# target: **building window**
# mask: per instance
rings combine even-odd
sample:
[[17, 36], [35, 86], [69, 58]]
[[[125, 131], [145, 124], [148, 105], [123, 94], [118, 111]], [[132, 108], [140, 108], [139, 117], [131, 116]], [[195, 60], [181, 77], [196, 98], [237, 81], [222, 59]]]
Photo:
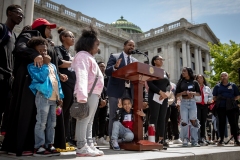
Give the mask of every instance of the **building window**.
[[182, 48], [180, 48], [180, 52], [182, 53]]
[[145, 52], [143, 53], [147, 55], [148, 55], [148, 51], [147, 51]]
[[159, 48], [157, 49], [157, 53], [159, 53], [163, 50], [160, 48]]
[[180, 59], [180, 65], [183, 66], [183, 60], [181, 56]]
[[194, 53], [191, 53], [192, 58], [194, 58]]
[[191, 64], [191, 67], [194, 71], [195, 69], [195, 63], [193, 61]]
[[202, 62], [205, 62], [205, 58], [202, 58]]
[[203, 65], [203, 74], [206, 69]]

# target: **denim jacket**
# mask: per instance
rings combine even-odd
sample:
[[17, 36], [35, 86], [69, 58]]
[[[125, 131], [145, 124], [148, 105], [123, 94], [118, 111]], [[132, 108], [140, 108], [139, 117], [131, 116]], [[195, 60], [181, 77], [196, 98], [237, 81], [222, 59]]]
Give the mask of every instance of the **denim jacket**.
[[[34, 94], [34, 96], [37, 92], [37, 91], [41, 92], [44, 96], [45, 98], [49, 99], [52, 95], [53, 89], [50, 78], [49, 77], [49, 69], [48, 65], [44, 64], [43, 65], [43, 66], [39, 68], [39, 67], [34, 66], [34, 63], [32, 63], [27, 66], [28, 70], [29, 73], [32, 79], [31, 85], [29, 87]], [[64, 97], [61, 86], [60, 82], [56, 69], [55, 65], [53, 65], [52, 63], [49, 65], [52, 65], [54, 69], [56, 77], [58, 82], [58, 86], [60, 99], [63, 99]]]

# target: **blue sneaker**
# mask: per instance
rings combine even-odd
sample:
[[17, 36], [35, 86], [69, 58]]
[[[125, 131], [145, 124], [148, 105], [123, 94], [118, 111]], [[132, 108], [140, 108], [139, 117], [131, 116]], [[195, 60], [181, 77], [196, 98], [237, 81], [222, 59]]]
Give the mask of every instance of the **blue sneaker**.
[[120, 150], [120, 148], [118, 144], [118, 141], [116, 140], [112, 140], [111, 139], [110, 144], [113, 150]]

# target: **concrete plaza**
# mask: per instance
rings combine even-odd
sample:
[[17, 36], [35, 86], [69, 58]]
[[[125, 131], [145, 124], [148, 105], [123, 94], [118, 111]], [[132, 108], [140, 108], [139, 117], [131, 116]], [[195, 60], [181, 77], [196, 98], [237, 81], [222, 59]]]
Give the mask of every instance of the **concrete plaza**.
[[153, 160], [208, 160], [240, 160], [240, 147], [236, 147], [232, 145], [227, 145], [223, 147], [217, 147], [216, 145], [212, 145], [199, 147], [184, 147], [184, 148], [179, 144], [169, 145], [171, 146], [167, 150], [163, 150], [159, 151], [160, 150], [150, 151], [127, 151], [123, 150], [119, 151], [110, 150], [108, 146], [97, 146], [102, 150], [103, 150], [105, 154], [104, 156], [94, 157], [76, 157], [75, 152], [63, 152], [61, 156], [47, 157], [35, 157], [31, 156], [27, 157], [21, 156], [23, 157], [18, 157], [5, 154], [0, 154], [0, 160], [12, 160], [16, 159], [27, 160], [41, 160], [46, 159], [59, 160], [63, 159], [70, 160], [106, 160], [148, 160], [146, 159]]

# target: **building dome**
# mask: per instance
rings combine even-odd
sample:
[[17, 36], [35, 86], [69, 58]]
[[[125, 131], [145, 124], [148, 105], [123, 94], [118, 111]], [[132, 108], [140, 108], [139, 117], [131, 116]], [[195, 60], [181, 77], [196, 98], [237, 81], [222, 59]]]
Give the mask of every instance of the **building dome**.
[[129, 22], [122, 17], [124, 16], [121, 16], [120, 19], [119, 19], [115, 22], [111, 23], [111, 26], [113, 26], [117, 28], [123, 29], [125, 31], [129, 33], [142, 33], [142, 32], [141, 28], [131, 22]]

